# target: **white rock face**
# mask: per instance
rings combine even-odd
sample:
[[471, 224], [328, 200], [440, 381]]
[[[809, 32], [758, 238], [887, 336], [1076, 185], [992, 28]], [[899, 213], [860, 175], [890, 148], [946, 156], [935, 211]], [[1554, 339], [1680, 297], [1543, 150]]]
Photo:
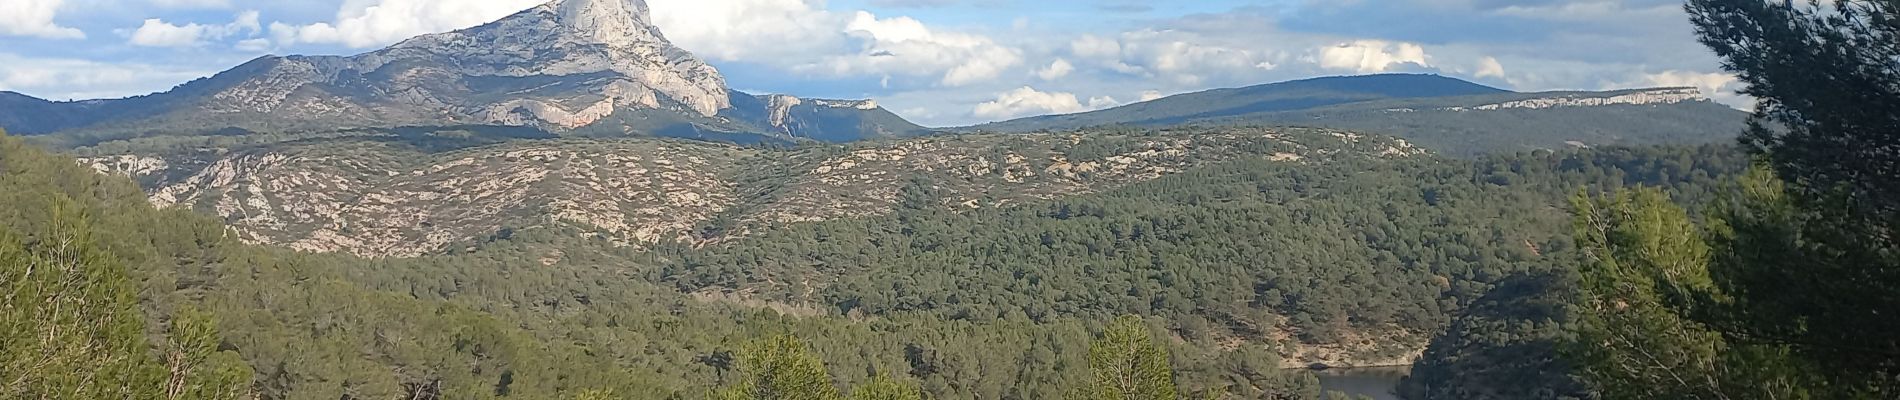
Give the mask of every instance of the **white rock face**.
[[793, 108], [803, 103], [802, 100], [796, 97], [785, 95], [772, 95], [767, 98], [768, 109], [769, 113], [768, 121], [772, 126], [780, 128], [786, 128], [785, 123], [789, 116]]
[[829, 108], [858, 110], [863, 111], [877, 110], [879, 106], [875, 101], [871, 100], [803, 99], [788, 95], [777, 94], [762, 96], [767, 105], [768, 117], [768, 122], [771, 126], [783, 129], [790, 129], [786, 124], [792, 117], [792, 113], [795, 108], [804, 105]]
[[134, 178], [161, 172], [169, 168], [168, 163], [162, 159], [152, 157], [133, 155], [117, 155], [113, 156], [77, 159], [79, 163], [89, 167], [102, 174], [111, 174], [115, 173], [130, 176]]
[[819, 106], [835, 108], [844, 108], [862, 110], [874, 110], [879, 107], [874, 100], [814, 100], [815, 104]]
[[360, 70], [368, 71], [398, 61], [429, 60], [446, 61], [443, 66], [465, 75], [515, 77], [541, 75], [563, 76], [612, 71], [648, 90], [678, 102], [703, 115], [712, 116], [731, 105], [725, 82], [717, 70], [688, 52], [671, 44], [652, 23], [645, 0], [556, 0], [488, 24], [459, 31], [418, 37], [384, 50], [359, 56]]
[[1585, 107], [1619, 105], [1657, 105], [1704, 101], [1709, 101], [1696, 88], [1670, 88], [1668, 89], [1656, 89], [1609, 97], [1591, 97], [1571, 96], [1531, 99], [1484, 105], [1473, 107], [1455, 107], [1447, 109], [1453, 111], [1491, 111], [1507, 109], [1545, 109], [1563, 107]]

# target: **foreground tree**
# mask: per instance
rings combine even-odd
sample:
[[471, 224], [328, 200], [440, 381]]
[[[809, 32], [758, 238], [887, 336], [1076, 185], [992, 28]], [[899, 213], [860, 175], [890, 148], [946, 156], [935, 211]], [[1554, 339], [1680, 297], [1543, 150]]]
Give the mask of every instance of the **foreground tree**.
[[1108, 325], [1100, 336], [1090, 347], [1089, 361], [1093, 376], [1090, 386], [1074, 393], [1070, 397], [1103, 400], [1172, 400], [1178, 398], [1168, 352], [1152, 334], [1147, 325], [1137, 316], [1123, 316]]
[[737, 382], [713, 393], [710, 398], [722, 400], [834, 400], [842, 398], [837, 387], [833, 385], [822, 360], [812, 353], [807, 345], [793, 336], [781, 335], [761, 339], [746, 347], [738, 359], [739, 375]]
[[921, 400], [922, 392], [918, 386], [886, 376], [877, 376], [852, 390], [850, 397], [845, 397], [832, 382], [824, 362], [813, 353], [804, 341], [789, 335], [778, 335], [757, 340], [745, 348], [738, 357], [739, 374], [736, 380], [726, 387], [710, 393], [707, 397], [714, 400]]
[[251, 372], [234, 353], [219, 351], [215, 322], [205, 315], [189, 311], [171, 321], [162, 363], [154, 359], [132, 286], [121, 267], [93, 241], [89, 220], [70, 199], [54, 199], [46, 232], [25, 240], [0, 228], [0, 397], [50, 399], [234, 399], [250, 397]]
[[1727, 297], [1714, 285], [1709, 268], [1711, 250], [1686, 212], [1669, 201], [1666, 195], [1651, 188], [1620, 192], [1595, 201], [1581, 196], [1577, 200], [1576, 238], [1585, 258], [1581, 273], [1578, 335], [1568, 350], [1584, 378], [1594, 383], [1606, 399], [1688, 399], [1809, 398], [1807, 373], [1801, 362], [1785, 356], [1785, 346], [1731, 341], [1708, 325], [1689, 316], [1697, 308], [1694, 299], [1723, 299]]
[[1741, 93], [1758, 98], [1753, 124], [1744, 141], [1780, 179], [1759, 175], [1742, 184], [1742, 190], [1716, 207], [1711, 230], [1710, 291], [1698, 293], [1696, 305], [1683, 310], [1735, 343], [1783, 345], [1824, 374], [1829, 388], [1866, 396], [1891, 397], [1900, 392], [1900, 331], [1900, 267], [1900, 243], [1894, 232], [1900, 224], [1900, 0], [1842, 0], [1799, 4], [1755, 0], [1691, 0], [1687, 6], [1701, 38], [1747, 86]]

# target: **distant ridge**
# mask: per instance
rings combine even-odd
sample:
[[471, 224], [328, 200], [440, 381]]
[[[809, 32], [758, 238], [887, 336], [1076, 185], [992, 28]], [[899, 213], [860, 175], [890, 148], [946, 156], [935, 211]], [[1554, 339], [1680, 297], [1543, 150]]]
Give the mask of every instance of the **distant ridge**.
[[1470, 156], [1491, 153], [1610, 145], [1697, 144], [1732, 140], [1744, 128], [1745, 113], [1713, 102], [1693, 88], [1636, 89], [1599, 92], [1563, 92], [1519, 93], [1443, 76], [1420, 74], [1382, 74], [1308, 79], [1247, 87], [1195, 92], [1091, 112], [1033, 117], [959, 128], [963, 131], [1024, 132], [1120, 125], [1148, 127], [1193, 124], [1238, 125], [1292, 125], [1346, 129], [1397, 136], [1447, 154]]
[[1377, 75], [1324, 77], [1236, 88], [1219, 89], [1183, 94], [1101, 110], [1072, 114], [1041, 116], [973, 126], [965, 129], [1011, 132], [1050, 129], [1068, 129], [1099, 125], [1168, 125], [1198, 120], [1268, 112], [1288, 111], [1375, 100], [1497, 94], [1512, 92], [1466, 81], [1434, 75], [1412, 74], [1381, 74]]

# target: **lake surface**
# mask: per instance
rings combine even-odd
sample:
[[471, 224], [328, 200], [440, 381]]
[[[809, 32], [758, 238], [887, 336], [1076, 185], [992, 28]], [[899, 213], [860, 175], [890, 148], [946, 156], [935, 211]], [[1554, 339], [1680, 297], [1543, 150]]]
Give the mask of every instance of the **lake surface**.
[[1356, 399], [1361, 395], [1377, 400], [1400, 400], [1396, 392], [1400, 380], [1409, 374], [1409, 367], [1369, 367], [1367, 368], [1339, 368], [1314, 372], [1320, 382], [1323, 392], [1339, 391], [1344, 392]]

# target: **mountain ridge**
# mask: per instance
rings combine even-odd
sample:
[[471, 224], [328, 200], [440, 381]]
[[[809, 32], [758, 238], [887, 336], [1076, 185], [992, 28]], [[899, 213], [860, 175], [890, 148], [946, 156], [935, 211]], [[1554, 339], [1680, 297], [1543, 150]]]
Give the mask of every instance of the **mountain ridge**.
[[1512, 92], [1444, 76], [1423, 74], [1385, 74], [1317, 78], [1246, 87], [1195, 92], [1085, 113], [1032, 117], [952, 129], [967, 132], [1025, 132], [1122, 125], [1148, 127], [1184, 125], [1290, 125], [1352, 130], [1401, 137], [1450, 155], [1471, 156], [1487, 153], [1600, 146], [1666, 144], [1699, 144], [1731, 140], [1745, 128], [1745, 113], [1716, 103], [1693, 88], [1662, 88], [1597, 91]]
[[[552, 132], [695, 137], [759, 137], [734, 141], [832, 141], [922, 135], [931, 131], [878, 108], [834, 107], [802, 113], [779, 113], [792, 119], [767, 120], [768, 110], [734, 107], [754, 95], [729, 90], [719, 70], [669, 42], [651, 20], [644, 0], [555, 0], [482, 25], [449, 32], [417, 36], [377, 50], [350, 56], [263, 56], [214, 75], [181, 84], [170, 91], [121, 99], [80, 102], [51, 102], [19, 94], [0, 97], [0, 105], [22, 105], [0, 109], [0, 126], [25, 134], [73, 133], [79, 146], [104, 140], [235, 130], [255, 132], [287, 132], [458, 125], [528, 126]], [[867, 114], [852, 118], [844, 110]]]

